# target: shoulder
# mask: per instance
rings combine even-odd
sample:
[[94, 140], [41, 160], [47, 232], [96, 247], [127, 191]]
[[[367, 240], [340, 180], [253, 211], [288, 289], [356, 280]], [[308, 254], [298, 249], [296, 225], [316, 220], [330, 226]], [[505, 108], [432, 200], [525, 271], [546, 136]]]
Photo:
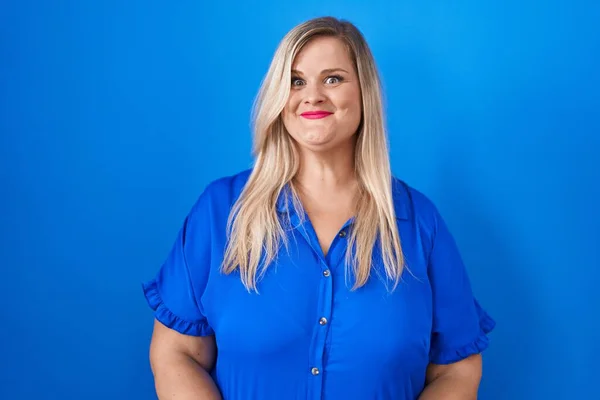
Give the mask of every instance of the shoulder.
[[438, 209], [434, 202], [426, 194], [412, 186], [406, 182], [394, 176], [392, 182], [392, 191], [395, 210], [398, 218], [403, 219], [411, 220], [429, 227], [434, 228], [440, 217]]
[[423, 248], [427, 253], [427, 259], [434, 245], [443, 247], [449, 244], [453, 246], [453, 238], [437, 206], [428, 195], [405, 182], [394, 177], [393, 184], [393, 194], [394, 204], [400, 229], [402, 234], [418, 238], [417, 242], [422, 244]]
[[192, 209], [192, 214], [204, 214], [208, 212], [214, 217], [228, 217], [231, 208], [241, 193], [252, 171], [251, 169], [247, 169], [232, 175], [218, 177], [208, 182], [208, 183], [201, 192]]
[[216, 199], [223, 199], [229, 197], [238, 197], [248, 180], [252, 171], [251, 169], [247, 169], [232, 175], [224, 176], [214, 179], [207, 184], [202, 194], [204, 196]]

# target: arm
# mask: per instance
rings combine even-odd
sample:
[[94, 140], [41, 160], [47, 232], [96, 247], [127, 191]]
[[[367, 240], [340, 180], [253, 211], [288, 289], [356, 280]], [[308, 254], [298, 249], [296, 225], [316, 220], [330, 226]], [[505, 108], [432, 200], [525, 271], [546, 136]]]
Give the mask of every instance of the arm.
[[424, 215], [423, 225], [430, 230], [431, 249], [429, 253], [428, 274], [432, 292], [432, 319], [431, 342], [428, 367], [426, 372], [425, 387], [419, 400], [476, 400], [482, 373], [482, 353], [489, 345], [488, 335], [494, 328], [495, 322], [479, 304], [473, 294], [468, 274], [457, 245], [444, 220], [435, 206], [429, 201], [421, 197], [430, 209]]
[[221, 395], [209, 372], [213, 368], [216, 357], [216, 346], [214, 336], [194, 336], [184, 335], [167, 327], [155, 320], [153, 333], [150, 348], [150, 360], [152, 371], [154, 375], [156, 391], [159, 399], [164, 400], [169, 399], [188, 400], [221, 400]]
[[479, 385], [482, 373], [482, 358], [480, 354], [474, 354], [460, 361], [446, 365], [436, 364], [429, 364], [426, 375], [426, 385], [424, 390], [418, 400], [476, 400]]

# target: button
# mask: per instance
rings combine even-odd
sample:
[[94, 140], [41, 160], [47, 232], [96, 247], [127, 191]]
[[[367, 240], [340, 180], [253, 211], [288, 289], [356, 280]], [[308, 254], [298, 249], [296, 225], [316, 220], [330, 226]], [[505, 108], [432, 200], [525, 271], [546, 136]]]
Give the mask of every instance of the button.
[[319, 323], [320, 325], [324, 325], [327, 324], [327, 319], [325, 317], [321, 317], [323, 318], [320, 318]]
[[323, 270], [323, 274], [325, 277], [329, 277], [330, 276], [330, 272], [329, 270], [325, 270], [324, 272]]
[[311, 370], [312, 375], [319, 375], [320, 372], [318, 368], [314, 367]]
[[339, 237], [343, 238], [346, 237], [346, 232], [347, 231], [343, 230], [339, 233]]

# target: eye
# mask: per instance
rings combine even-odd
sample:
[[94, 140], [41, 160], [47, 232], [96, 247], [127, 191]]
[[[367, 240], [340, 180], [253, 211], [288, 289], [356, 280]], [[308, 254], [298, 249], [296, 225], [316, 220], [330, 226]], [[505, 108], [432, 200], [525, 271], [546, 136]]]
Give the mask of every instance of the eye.
[[334, 76], [330, 76], [325, 79], [325, 83], [330, 84], [335, 84], [339, 83], [343, 81], [343, 77], [342, 77], [338, 75], [332, 75]]
[[297, 77], [292, 77], [291, 81], [291, 85], [294, 86], [302, 86], [304, 83], [305, 82], [301, 79]]

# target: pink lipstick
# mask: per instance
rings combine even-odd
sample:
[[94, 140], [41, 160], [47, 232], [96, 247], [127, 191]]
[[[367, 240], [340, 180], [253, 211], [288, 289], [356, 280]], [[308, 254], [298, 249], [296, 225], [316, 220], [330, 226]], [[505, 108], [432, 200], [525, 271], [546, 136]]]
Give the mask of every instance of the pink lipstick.
[[331, 112], [323, 111], [308, 111], [310, 112], [305, 112], [300, 115], [303, 117], [309, 119], [319, 119], [324, 118], [332, 114]]

